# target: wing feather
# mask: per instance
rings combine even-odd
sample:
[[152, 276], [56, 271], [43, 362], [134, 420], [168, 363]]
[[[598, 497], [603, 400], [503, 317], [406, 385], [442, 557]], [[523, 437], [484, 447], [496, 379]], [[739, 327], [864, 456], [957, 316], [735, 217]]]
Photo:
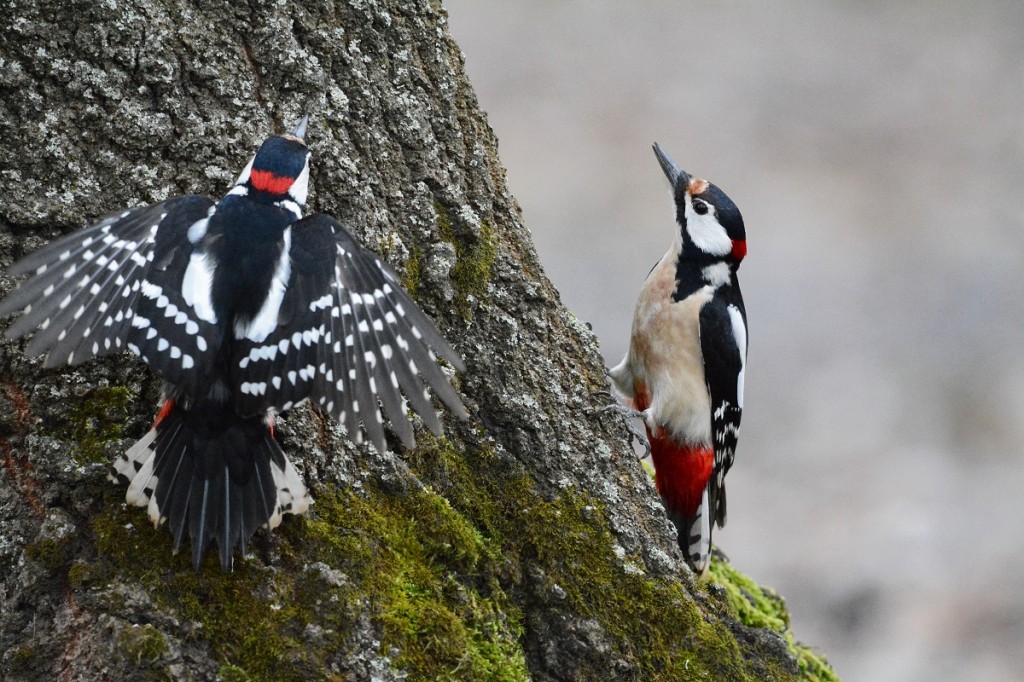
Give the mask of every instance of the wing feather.
[[700, 341], [704, 360], [705, 380], [710, 394], [712, 434], [714, 453], [714, 467], [709, 484], [710, 513], [721, 527], [726, 519], [726, 503], [724, 478], [733, 463], [742, 413], [743, 398], [742, 393], [746, 354], [746, 326], [742, 300], [736, 291], [734, 296], [720, 290], [700, 310]]
[[[173, 316], [166, 315], [170, 308], [156, 310], [145, 293], [153, 288], [153, 281], [162, 281], [169, 300], [174, 299], [194, 244], [186, 237], [189, 226], [208, 216], [214, 203], [206, 197], [191, 195], [109, 215], [95, 225], [55, 240], [12, 266], [7, 274], [31, 276], [0, 305], [0, 316], [23, 310], [23, 314], [6, 331], [7, 338], [19, 338], [37, 330], [25, 349], [28, 355], [45, 355], [45, 365], [76, 364], [127, 348], [140, 355], [171, 383], [195, 383], [205, 372], [217, 343], [204, 339], [179, 346], [168, 342], [168, 353], [157, 350], [176, 325], [194, 332], [188, 336], [216, 336], [210, 324], [200, 324], [178, 293]], [[151, 336], [153, 317], [157, 312], [171, 318], [164, 326], [164, 335]], [[196, 345], [209, 348], [202, 352]]]
[[397, 276], [378, 256], [360, 246], [336, 220], [320, 213], [296, 222], [292, 228], [291, 273], [282, 304], [278, 327], [261, 342], [237, 338], [233, 367], [239, 412], [251, 415], [268, 409], [283, 410], [308, 397], [346, 426], [351, 437], [358, 441], [364, 433], [379, 451], [385, 449], [384, 419], [389, 420], [396, 435], [408, 446], [414, 445], [413, 431], [407, 417], [408, 407], [422, 416], [429, 430], [438, 434], [441, 424], [427, 392], [427, 386], [459, 416], [467, 415], [461, 399], [438, 364], [435, 352], [459, 370], [465, 369], [461, 359], [428, 318], [401, 288]]

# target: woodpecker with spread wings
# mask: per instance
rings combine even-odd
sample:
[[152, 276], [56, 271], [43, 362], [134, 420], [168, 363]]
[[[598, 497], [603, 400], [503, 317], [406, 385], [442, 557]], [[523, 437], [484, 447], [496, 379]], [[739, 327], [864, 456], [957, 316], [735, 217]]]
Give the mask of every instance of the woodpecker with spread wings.
[[278, 526], [284, 513], [303, 514], [310, 501], [304, 482], [273, 436], [273, 416], [308, 399], [338, 420], [357, 443], [365, 434], [379, 452], [385, 450], [384, 416], [403, 445], [415, 444], [406, 408], [411, 407], [435, 435], [442, 431], [427, 386], [460, 418], [467, 414], [434, 353], [462, 372], [464, 362], [402, 288], [394, 271], [328, 214], [302, 215], [308, 188], [310, 153], [304, 142], [308, 116], [291, 133], [267, 138], [223, 199], [191, 194], [109, 215], [95, 225], [58, 239], [12, 266], [9, 276], [30, 275], [0, 306], [0, 316], [22, 311], [5, 335], [14, 340], [35, 331], [25, 350], [30, 356], [45, 355], [46, 367], [77, 363], [126, 350], [140, 356], [164, 381], [165, 400], [152, 430], [115, 461], [112, 478], [128, 485], [127, 502], [147, 508], [151, 521], [171, 527], [176, 551], [188, 534], [197, 570], [211, 541], [218, 543], [221, 566], [230, 571], [236, 546], [243, 553], [257, 528]]
[[655, 483], [671, 520], [677, 528], [679, 545], [690, 567], [701, 575], [708, 567], [713, 526], [724, 526], [726, 519], [725, 475], [733, 464], [742, 410], [747, 346], [746, 315], [736, 273], [747, 251], [742, 216], [733, 201], [715, 185], [684, 172], [657, 143], [653, 149], [673, 189], [677, 225], [673, 245], [650, 273], [637, 300], [628, 352], [622, 362], [609, 372], [615, 392], [644, 419], [655, 471]]

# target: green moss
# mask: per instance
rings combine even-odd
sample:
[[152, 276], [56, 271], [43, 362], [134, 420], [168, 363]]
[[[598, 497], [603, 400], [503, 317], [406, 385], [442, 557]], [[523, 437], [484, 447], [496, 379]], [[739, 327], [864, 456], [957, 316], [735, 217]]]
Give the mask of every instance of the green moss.
[[417, 295], [422, 274], [422, 269], [423, 251], [419, 246], [414, 244], [409, 251], [409, 257], [405, 264], [405, 269], [400, 281], [404, 290], [415, 299]]
[[[537, 498], [534, 482], [520, 471], [507, 468], [487, 448], [463, 453], [448, 440], [426, 440], [410, 456], [410, 465], [420, 479], [431, 484], [476, 529], [488, 547], [495, 548], [506, 563], [498, 575], [512, 592], [524, 588], [529, 581], [540, 579], [547, 602], [525, 617], [525, 628], [549, 628], [565, 610], [599, 623], [610, 648], [609, 658], [624, 661], [630, 670], [628, 676], [643, 679], [759, 679], [760, 672], [746, 661], [732, 633], [723, 623], [709, 621], [679, 581], [651, 578], [628, 568], [615, 554], [615, 542], [609, 530], [607, 513], [598, 501], [569, 489], [551, 501]], [[605, 679], [610, 672], [595, 660], [595, 668], [576, 671], [580, 679]], [[768, 669], [778, 679], [787, 679], [784, 669]]]
[[340, 569], [354, 580], [345, 597], [352, 604], [361, 599], [368, 605], [373, 619], [381, 628], [382, 652], [409, 674], [409, 679], [477, 679], [520, 680], [528, 677], [519, 641], [520, 631], [507, 596], [493, 576], [497, 561], [494, 549], [446, 501], [428, 488], [394, 496], [378, 492], [370, 497], [334, 491], [322, 492], [316, 503], [317, 518], [303, 519], [291, 529], [293, 545], [312, 558]]
[[76, 443], [79, 447], [74, 456], [81, 463], [109, 463], [109, 457], [106, 445], [123, 437], [123, 428], [128, 416], [127, 408], [135, 396], [135, 391], [122, 385], [92, 389], [74, 402], [68, 413], [68, 420], [58, 428], [58, 436]]
[[72, 589], [77, 589], [81, 587], [92, 580], [93, 574], [92, 567], [89, 562], [82, 560], [77, 560], [68, 568], [67, 579], [69, 584]]
[[25, 548], [26, 555], [49, 572], [54, 572], [62, 568], [69, 559], [72, 550], [70, 537], [46, 537], [27, 544]]
[[840, 679], [825, 657], [796, 641], [791, 631], [787, 631], [785, 635], [790, 650], [796, 655], [800, 672], [801, 679], [811, 682], [840, 682]]
[[237, 666], [229, 664], [224, 664], [218, 670], [218, 676], [222, 682], [249, 682], [251, 679], [245, 671]]
[[790, 628], [789, 617], [782, 598], [771, 589], [760, 586], [746, 576], [734, 569], [729, 563], [714, 556], [709, 570], [711, 582], [724, 588], [727, 600], [734, 610], [739, 621], [750, 627], [767, 628], [783, 634], [789, 650], [797, 659], [801, 679], [813, 682], [839, 682], [839, 678], [824, 657], [796, 641]]
[[[580, 662], [579, 679], [606, 679], [611, 662], [619, 662], [623, 676], [638, 679], [763, 679], [765, 671], [776, 679], [791, 679], [780, 662], [748, 661], [727, 624], [707, 615], [679, 580], [649, 577], [633, 568], [640, 559], [618, 557], [606, 510], [598, 501], [571, 488], [548, 500], [537, 496], [535, 481], [519, 467], [484, 447], [466, 449], [450, 440], [427, 437], [405, 457], [424, 487], [397, 493], [372, 488], [359, 492], [331, 489], [313, 491], [317, 501], [305, 517], [289, 517], [273, 538], [282, 571], [253, 559], [237, 560], [234, 573], [224, 574], [211, 554], [199, 574], [190, 570], [188, 552], [172, 556], [170, 532], [152, 529], [141, 510], [127, 509], [112, 492], [93, 524], [98, 560], [93, 581], [99, 587], [107, 577], [140, 581], [160, 608], [201, 626], [198, 631], [223, 663], [222, 678], [318, 679], [330, 675], [330, 662], [344, 659], [350, 636], [370, 618], [383, 655], [410, 680], [463, 679], [528, 680], [526, 646], [556, 623], [590, 624], [603, 644], [602, 654]], [[781, 599], [717, 565], [717, 578], [728, 582], [727, 593], [752, 605], [743, 617], [758, 627], [787, 627]], [[811, 653], [797, 653], [808, 679], [829, 680]]]
[[36, 661], [38, 653], [33, 646], [27, 644], [16, 647], [7, 656], [7, 662], [10, 672], [15, 673], [30, 672]]
[[137, 625], [124, 629], [119, 639], [119, 645], [126, 658], [135, 666], [156, 664], [164, 659], [169, 653], [169, 646], [164, 636], [153, 625], [147, 624], [141, 626]]
[[[382, 654], [390, 656], [398, 668], [406, 670], [411, 680], [456, 679], [522, 680], [528, 678], [513, 607], [492, 574], [495, 557], [482, 538], [437, 494], [425, 489], [395, 497], [376, 491], [369, 496], [328, 490], [318, 494], [313, 514], [288, 520], [279, 536], [285, 572], [261, 566], [254, 560], [236, 561], [234, 573], [224, 575], [211, 555], [198, 574], [190, 570], [185, 553], [172, 557], [168, 531], [151, 529], [140, 512], [110, 501], [93, 523], [97, 550], [110, 575], [133, 577], [147, 587], [157, 604], [201, 625], [206, 640], [236, 678], [316, 679], [326, 675], [325, 660], [345, 648], [345, 640], [366, 608], [381, 631]], [[346, 578], [327, 580], [313, 565], [319, 561]], [[307, 623], [316, 623], [323, 635], [311, 642], [304, 634]]]
[[236, 560], [233, 573], [222, 573], [214, 551], [208, 555], [200, 572], [192, 571], [188, 551], [173, 555], [170, 533], [165, 529], [154, 529], [147, 521], [141, 510], [129, 509], [108, 498], [105, 512], [94, 518], [93, 526], [101, 570], [106, 567], [110, 575], [137, 580], [146, 587], [158, 606], [175, 613], [181, 618], [199, 623], [210, 645], [224, 661], [257, 678], [303, 679], [310, 661], [299, 641], [304, 625], [311, 618], [296, 596], [303, 573], [291, 576], [262, 566], [251, 560]]
[[735, 570], [729, 563], [714, 556], [710, 568], [709, 573], [710, 581], [724, 588], [729, 602], [736, 611], [739, 621], [750, 627], [768, 628], [781, 633], [789, 627], [789, 618], [782, 598], [771, 589], [760, 586], [751, 579]]
[[456, 251], [456, 262], [450, 274], [456, 293], [455, 304], [457, 310], [464, 319], [471, 319], [473, 306], [471, 298], [481, 299], [485, 297], [492, 277], [493, 266], [497, 256], [497, 239], [492, 225], [486, 221], [481, 224], [479, 236], [471, 235], [467, 237], [457, 234], [452, 224], [450, 215], [442, 204], [434, 203], [438, 216], [438, 227], [441, 238], [453, 245]]

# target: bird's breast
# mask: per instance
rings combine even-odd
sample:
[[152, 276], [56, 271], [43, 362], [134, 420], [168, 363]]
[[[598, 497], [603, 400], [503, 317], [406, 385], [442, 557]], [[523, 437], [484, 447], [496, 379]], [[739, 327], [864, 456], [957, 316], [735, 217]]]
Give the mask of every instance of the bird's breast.
[[667, 430], [682, 442], [710, 442], [710, 399], [704, 378], [704, 364], [700, 341], [699, 315], [701, 307], [714, 295], [710, 288], [701, 289], [680, 301], [672, 301], [672, 293], [675, 289], [674, 267], [663, 261], [650, 275], [642, 291], [635, 313], [630, 349], [630, 362], [634, 377], [645, 385], [651, 397], [648, 413], [657, 426]]

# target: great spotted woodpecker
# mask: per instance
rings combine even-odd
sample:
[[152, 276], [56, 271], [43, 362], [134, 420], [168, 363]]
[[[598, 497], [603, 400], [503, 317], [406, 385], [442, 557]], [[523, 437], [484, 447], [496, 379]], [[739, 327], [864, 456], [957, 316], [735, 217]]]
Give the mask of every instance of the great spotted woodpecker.
[[197, 570], [211, 541], [218, 543], [221, 566], [230, 571], [236, 546], [245, 554], [248, 541], [260, 526], [276, 527], [285, 513], [303, 514], [310, 501], [302, 479], [273, 437], [273, 415], [308, 399], [346, 426], [349, 436], [359, 443], [364, 432], [379, 451], [386, 449], [381, 405], [399, 439], [410, 448], [414, 443], [406, 402], [437, 435], [442, 427], [425, 386], [429, 386], [456, 415], [466, 417], [465, 407], [438, 364], [434, 351], [461, 372], [464, 362], [399, 285], [398, 277], [378, 256], [362, 247], [338, 221], [326, 214], [301, 215], [308, 188], [310, 154], [304, 142], [308, 116], [289, 134], [267, 138], [222, 200], [192, 194], [113, 214], [93, 226], [63, 237], [16, 263], [8, 275], [32, 275], [0, 305], [0, 315], [24, 311], [5, 334], [13, 340], [38, 329], [25, 350], [31, 356], [46, 354], [45, 365], [74, 364], [126, 349], [141, 357], [164, 381], [165, 401], [152, 430], [114, 462], [112, 479], [128, 484], [127, 502], [145, 507], [154, 524], [169, 524], [177, 552], [187, 532]]
[[634, 315], [629, 350], [621, 363], [609, 371], [613, 388], [627, 406], [642, 413], [650, 446], [657, 489], [678, 532], [678, 542], [690, 567], [699, 574], [705, 573], [709, 561], [712, 527], [727, 522], [724, 478], [733, 463], [743, 403], [747, 339], [746, 316], [736, 273], [747, 251], [742, 216], [734, 203], [715, 185], [685, 173], [656, 143], [653, 149], [673, 189], [677, 226], [673, 245], [649, 275], [640, 292]]

